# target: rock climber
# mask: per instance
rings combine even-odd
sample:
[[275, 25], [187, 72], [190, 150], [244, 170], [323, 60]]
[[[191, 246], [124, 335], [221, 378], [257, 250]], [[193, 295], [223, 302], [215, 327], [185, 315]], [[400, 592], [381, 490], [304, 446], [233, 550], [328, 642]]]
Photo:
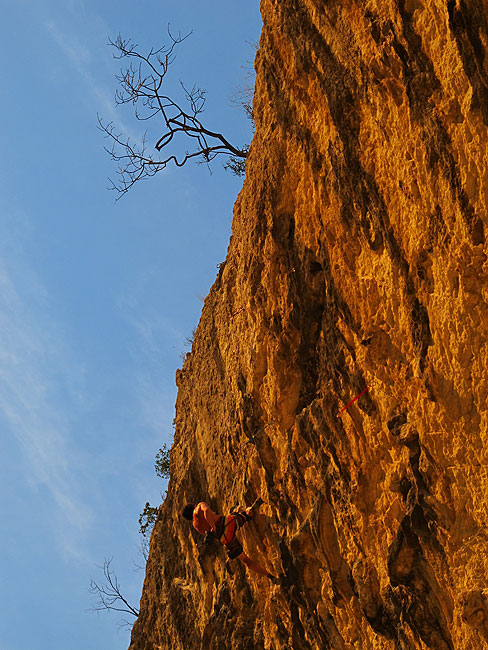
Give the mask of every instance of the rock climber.
[[205, 540], [208, 545], [215, 538], [226, 547], [229, 559], [238, 558], [252, 570], [271, 579], [276, 584], [278, 579], [244, 553], [243, 548], [236, 536], [236, 531], [249, 521], [253, 519], [258, 509], [263, 502], [259, 497], [251, 507], [240, 506], [232, 511], [229, 515], [218, 515], [211, 510], [207, 503], [201, 502], [196, 505], [191, 503], [187, 504], [181, 512], [182, 517], [193, 523], [193, 527], [200, 533], [205, 535]]

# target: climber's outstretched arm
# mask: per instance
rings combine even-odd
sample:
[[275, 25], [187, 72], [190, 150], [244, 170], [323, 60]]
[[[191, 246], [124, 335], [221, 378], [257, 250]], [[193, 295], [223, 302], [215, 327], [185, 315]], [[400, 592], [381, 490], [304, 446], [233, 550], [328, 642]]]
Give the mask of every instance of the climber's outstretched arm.
[[249, 569], [262, 575], [272, 578], [275, 578], [269, 572], [256, 562], [250, 558], [243, 552], [237, 558], [247, 565]]

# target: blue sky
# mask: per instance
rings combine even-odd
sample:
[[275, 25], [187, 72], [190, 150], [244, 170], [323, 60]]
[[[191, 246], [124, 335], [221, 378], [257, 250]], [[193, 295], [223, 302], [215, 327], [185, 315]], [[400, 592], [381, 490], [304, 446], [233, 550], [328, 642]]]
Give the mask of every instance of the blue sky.
[[138, 606], [143, 576], [133, 565], [140, 561], [138, 519], [146, 500], [157, 506], [167, 485], [154, 474], [154, 455], [163, 443], [171, 443], [176, 391], [174, 379], [186, 341], [199, 319], [202, 302], [217, 274], [216, 265], [226, 257], [234, 201], [243, 181], [224, 170], [217, 159], [212, 173], [194, 163], [182, 169], [170, 169], [137, 185], [118, 202], [106, 186], [115, 166], [102, 149], [106, 143], [97, 127], [97, 112], [135, 138], [143, 132], [130, 110], [114, 109], [115, 76], [120, 66], [107, 46], [108, 37], [129, 36], [143, 48], [167, 43], [166, 27], [194, 34], [180, 46], [167, 81], [176, 90], [179, 79], [208, 89], [205, 120], [239, 146], [251, 140], [250, 122], [228, 100], [247, 80], [247, 75], [261, 27], [258, 0], [198, 2], [59, 0], [0, 0], [3, 21], [2, 154], [0, 161], [0, 512], [2, 517], [0, 650], [103, 650], [128, 647], [129, 632], [117, 629], [118, 615], [88, 613], [92, 603], [88, 588], [91, 577], [100, 578], [99, 564], [111, 556], [124, 592]]

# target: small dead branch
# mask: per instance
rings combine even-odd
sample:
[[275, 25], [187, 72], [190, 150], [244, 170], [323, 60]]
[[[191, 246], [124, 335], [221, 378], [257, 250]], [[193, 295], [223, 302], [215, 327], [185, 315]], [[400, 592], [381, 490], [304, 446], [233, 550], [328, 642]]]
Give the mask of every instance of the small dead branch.
[[[103, 570], [104, 583], [98, 584], [95, 580], [91, 579], [89, 591], [96, 599], [95, 605], [90, 610], [94, 612], [107, 611], [111, 610], [130, 614], [136, 618], [139, 616], [139, 610], [130, 604], [121, 592], [120, 584], [115, 573], [111, 568], [112, 559], [108, 560], [106, 558], [102, 567], [98, 567]], [[124, 620], [121, 627], [131, 626], [130, 622]]]

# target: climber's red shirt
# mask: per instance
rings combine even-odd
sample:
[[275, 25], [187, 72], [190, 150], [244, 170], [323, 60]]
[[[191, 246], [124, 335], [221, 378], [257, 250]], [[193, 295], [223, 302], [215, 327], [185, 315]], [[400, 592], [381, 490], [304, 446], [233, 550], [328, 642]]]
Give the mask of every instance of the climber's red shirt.
[[193, 511], [193, 527], [200, 533], [204, 533], [210, 531], [215, 531], [216, 524], [220, 517], [220, 516], [213, 512], [205, 502], [199, 502]]

